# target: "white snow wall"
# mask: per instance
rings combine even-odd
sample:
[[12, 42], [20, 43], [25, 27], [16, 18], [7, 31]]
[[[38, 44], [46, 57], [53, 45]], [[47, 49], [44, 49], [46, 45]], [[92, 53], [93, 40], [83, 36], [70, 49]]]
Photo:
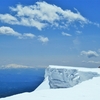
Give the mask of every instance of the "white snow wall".
[[49, 84], [51, 89], [52, 88], [68, 88], [76, 85], [83, 81], [90, 79], [94, 78], [92, 77], [96, 77], [100, 76], [98, 73], [94, 72], [86, 72], [78, 71], [77, 69], [73, 69], [61, 68], [52, 68], [48, 67], [45, 72], [45, 78], [48, 78]]

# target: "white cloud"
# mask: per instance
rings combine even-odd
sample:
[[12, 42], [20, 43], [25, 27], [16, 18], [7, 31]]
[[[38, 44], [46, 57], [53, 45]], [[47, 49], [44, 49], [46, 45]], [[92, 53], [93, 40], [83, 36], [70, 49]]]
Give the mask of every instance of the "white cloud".
[[13, 16], [9, 14], [0, 14], [0, 21], [5, 22], [3, 23], [14, 24], [19, 24], [19, 23], [16, 17]]
[[[14, 12], [13, 16], [9, 14], [0, 14], [0, 20], [3, 22], [11, 24], [16, 24], [20, 25], [29, 26], [35, 27], [39, 30], [41, 30], [46, 27], [51, 26], [55, 27], [66, 28], [72, 24], [70, 23], [73, 23], [77, 21], [78, 22], [83, 25], [88, 23], [88, 20], [79, 13], [78, 11], [75, 13], [70, 10], [66, 9], [67, 10], [64, 10], [61, 8], [55, 5], [46, 3], [45, 1], [41, 2], [36, 2], [34, 5], [24, 6], [20, 4], [19, 4], [15, 7], [10, 7], [10, 9], [13, 13]], [[7, 21], [6, 19], [7, 17]]]
[[71, 36], [73, 35], [63, 32], [62, 31], [62, 35], [67, 36]]
[[89, 21], [89, 23], [96, 26], [100, 28], [100, 24], [98, 23]]
[[37, 28], [38, 30], [42, 30], [42, 29], [50, 26], [54, 28], [54, 27], [61, 28], [67, 28], [71, 25], [76, 25], [72, 23], [78, 22], [83, 28], [84, 24], [92, 24], [97, 26], [100, 27], [100, 24], [96, 23], [94, 23], [90, 21], [83, 16], [81, 14], [76, 8], [75, 11], [76, 9], [76, 13], [71, 11], [72, 10], [66, 9], [65, 10], [60, 7], [57, 6], [53, 4], [48, 4], [48, 3], [44, 1], [42, 2], [37, 2], [33, 5], [24, 6], [24, 5], [19, 4], [15, 7], [10, 7], [11, 12], [12, 10], [13, 16], [9, 14], [0, 14], [0, 21], [1, 21], [5, 23], [18, 25], [29, 26]]
[[22, 36], [33, 38], [35, 37], [35, 35], [31, 33], [24, 33], [24, 35]]
[[30, 38], [32, 39], [36, 36], [34, 34], [30, 33], [24, 33], [23, 35], [18, 38], [21, 39], [25, 39]]
[[88, 61], [88, 63], [99, 64], [100, 64], [100, 61]]
[[6, 26], [2, 26], [1, 28], [0, 26], [0, 34], [8, 35], [19, 36], [17, 37], [21, 36], [21, 34], [15, 31], [11, 28]]
[[47, 24], [45, 23], [43, 23], [38, 20], [36, 20], [32, 18], [28, 17], [28, 18], [23, 17], [19, 17], [21, 18], [20, 21], [19, 25], [28, 26], [35, 27], [39, 30], [42, 30], [42, 28], [46, 27]]
[[98, 23], [92, 23], [98, 27], [100, 27], [100, 24]]
[[38, 40], [44, 43], [47, 43], [49, 41], [48, 37], [40, 36], [38, 36]]
[[83, 32], [81, 31], [76, 31], [77, 34], [81, 34]]
[[30, 33], [26, 33], [22, 34], [13, 30], [11, 27], [3, 26], [1, 27], [0, 28], [0, 34], [5, 35], [16, 36], [20, 39], [25, 39], [30, 38], [32, 39], [36, 36], [34, 34]]
[[97, 57], [100, 55], [96, 53], [98, 52], [94, 51], [88, 50], [90, 51], [83, 51], [82, 50], [81, 55], [86, 55], [88, 58]]
[[1, 68], [8, 68], [6, 69], [13, 68], [32, 68], [29, 66], [22, 65], [16, 64], [10, 64], [6, 65], [2, 65]]
[[87, 63], [96, 64], [100, 64], [100, 61], [96, 61], [90, 60], [92, 61], [82, 61], [83, 63]]

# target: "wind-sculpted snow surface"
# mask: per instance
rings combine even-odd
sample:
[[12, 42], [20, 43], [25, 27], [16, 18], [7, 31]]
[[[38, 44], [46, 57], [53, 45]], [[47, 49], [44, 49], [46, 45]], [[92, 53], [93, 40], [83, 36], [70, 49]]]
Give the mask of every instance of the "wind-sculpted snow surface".
[[77, 69], [73, 69], [61, 68], [53, 68], [49, 67], [46, 69], [45, 76], [46, 77], [48, 77], [49, 84], [50, 88], [68, 88], [76, 85], [83, 81], [90, 79], [93, 79], [91, 78], [95, 77], [99, 76], [99, 74], [95, 72], [86, 72], [78, 71]]

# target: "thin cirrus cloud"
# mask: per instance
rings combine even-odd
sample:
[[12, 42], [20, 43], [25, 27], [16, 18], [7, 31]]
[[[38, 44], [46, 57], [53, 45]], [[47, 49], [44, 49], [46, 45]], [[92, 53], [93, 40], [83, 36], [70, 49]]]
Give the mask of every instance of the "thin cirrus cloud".
[[83, 63], [87, 63], [96, 64], [100, 64], [100, 61], [95, 61], [92, 60], [88, 61], [82, 61]]
[[83, 31], [78, 31], [80, 30], [76, 31], [76, 32], [78, 35], [83, 33], [81, 32]]
[[65, 36], [70, 36], [68, 37], [72, 36], [72, 35], [68, 33], [62, 32], [62, 35]]
[[95, 51], [90, 50], [88, 51], [81, 51], [81, 55], [84, 55], [88, 57], [88, 58], [97, 57], [100, 55]]
[[100, 61], [88, 61], [88, 63], [99, 64], [100, 64]]
[[[11, 12], [12, 10], [13, 16], [9, 14], [0, 14], [0, 21], [4, 22], [5, 23], [19, 25], [27, 26], [31, 26], [37, 28], [39, 30], [41, 30], [46, 27], [51, 26], [58, 27], [62, 28], [62, 27], [66, 28], [72, 24], [70, 23], [73, 23], [77, 21], [78, 22], [83, 25], [89, 23], [89, 20], [88, 20], [79, 13], [78, 11], [75, 13], [70, 10], [66, 9], [67, 10], [64, 10], [61, 8], [55, 5], [49, 4], [44, 1], [42, 2], [37, 2], [33, 5], [24, 6], [20, 4], [19, 4], [15, 7], [10, 7]], [[7, 19], [7, 20], [4, 19], [8, 18]]]
[[34, 38], [36, 36], [34, 34], [30, 33], [26, 33], [22, 34], [13, 30], [11, 27], [3, 26], [1, 27], [0, 28], [0, 34], [2, 35], [6, 35], [15, 36], [19, 38], [20, 39], [30, 38]]

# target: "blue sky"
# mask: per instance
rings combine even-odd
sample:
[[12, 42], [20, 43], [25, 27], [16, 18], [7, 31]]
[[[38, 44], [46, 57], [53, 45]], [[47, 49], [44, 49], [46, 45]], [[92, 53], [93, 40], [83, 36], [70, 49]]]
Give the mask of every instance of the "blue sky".
[[5, 0], [0, 0], [0, 67], [5, 66], [5, 67], [14, 65], [12, 66], [16, 67], [21, 66], [46, 67], [51, 64], [62, 65], [78, 66], [91, 67], [98, 67], [100, 64], [100, 45], [99, 47], [100, 41], [100, 16], [99, 11], [100, 7], [99, 4], [100, 0], [43, 0], [9, 0], [9, 3]]

